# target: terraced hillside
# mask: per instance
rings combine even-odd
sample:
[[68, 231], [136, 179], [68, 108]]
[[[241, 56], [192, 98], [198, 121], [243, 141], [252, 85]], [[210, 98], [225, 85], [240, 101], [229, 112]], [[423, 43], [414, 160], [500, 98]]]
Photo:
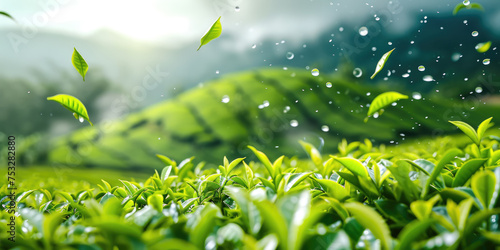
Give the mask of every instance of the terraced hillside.
[[394, 89], [360, 85], [353, 79], [339, 74], [315, 77], [303, 70], [265, 69], [227, 76], [186, 92], [178, 96], [131, 115], [121, 121], [82, 129], [66, 137], [58, 139], [49, 152], [46, 158], [49, 164], [77, 165], [91, 167], [96, 166], [118, 168], [156, 168], [163, 167], [154, 154], [164, 154], [178, 161], [194, 155], [210, 163], [219, 163], [224, 155], [230, 158], [252, 155], [246, 145], [252, 145], [267, 152], [270, 157], [274, 158], [282, 154], [292, 155], [303, 154], [297, 140], [306, 140], [328, 152], [335, 152], [341, 139], [356, 140], [367, 138], [377, 143], [396, 143], [409, 137], [420, 134], [432, 135], [456, 131], [455, 127], [446, 121], [451, 120], [461, 120], [475, 124], [500, 111], [500, 107], [480, 105], [471, 110], [450, 100], [425, 96], [421, 99], [402, 100], [394, 107], [389, 107], [379, 118], [370, 118], [367, 124], [363, 122], [370, 102], [380, 93]]

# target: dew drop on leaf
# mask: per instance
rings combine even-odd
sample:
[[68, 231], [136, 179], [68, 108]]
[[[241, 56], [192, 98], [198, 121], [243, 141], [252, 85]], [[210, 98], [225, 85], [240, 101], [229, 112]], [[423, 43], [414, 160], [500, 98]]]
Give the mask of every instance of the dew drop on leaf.
[[473, 31], [472, 34], [473, 37], [477, 37], [479, 33], [477, 32], [479, 31]]
[[412, 94], [412, 98], [416, 100], [420, 100], [422, 98], [421, 94], [417, 92], [413, 92]]
[[317, 68], [313, 68], [315, 69], [311, 70], [311, 74], [314, 76], [318, 76], [319, 74], [319, 70]]
[[422, 72], [423, 71], [425, 71], [425, 66], [421, 65], [419, 67], [418, 65], [418, 70]]
[[324, 132], [328, 132], [329, 131], [329, 127], [327, 125], [323, 125], [321, 128], [322, 131]]
[[292, 60], [294, 57], [294, 53], [290, 52], [288, 52], [286, 53], [286, 57], [288, 60]]
[[331, 82], [327, 82], [326, 85], [327, 88], [331, 88], [332, 87], [332, 83]]
[[222, 99], [223, 104], [224, 103], [228, 103], [230, 101], [230, 97], [226, 95], [224, 95]]
[[482, 63], [485, 65], [489, 65], [490, 63], [490, 59], [488, 58], [486, 59], [484, 59]]
[[82, 124], [84, 122], [84, 118], [81, 116], [79, 116], [79, 120]]
[[353, 71], [353, 75], [358, 78], [362, 76], [362, 70], [359, 68], [355, 68]]
[[359, 29], [359, 34], [362, 36], [366, 36], [368, 34], [368, 30], [367, 27], [364, 26]]
[[293, 127], [297, 127], [299, 124], [297, 120], [291, 120], [290, 122], [290, 126]]

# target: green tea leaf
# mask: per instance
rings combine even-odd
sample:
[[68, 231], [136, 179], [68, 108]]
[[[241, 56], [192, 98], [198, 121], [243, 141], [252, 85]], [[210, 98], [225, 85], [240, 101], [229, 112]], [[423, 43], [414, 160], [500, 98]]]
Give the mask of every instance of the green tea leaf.
[[403, 225], [407, 224], [416, 218], [409, 212], [409, 207], [404, 204], [398, 202], [394, 200], [384, 199], [380, 199], [375, 202], [375, 207], [379, 210], [381, 214], [388, 218], [389, 218], [398, 224]]
[[77, 119], [82, 123], [84, 118], [86, 120], [91, 124], [89, 125], [93, 126], [92, 122], [89, 120], [89, 116], [88, 115], [87, 110], [81, 101], [75, 97], [74, 97], [70, 95], [62, 94], [57, 94], [59, 95], [52, 96], [47, 98], [47, 100], [51, 100], [55, 101], [59, 103], [64, 107], [69, 110], [72, 111], [76, 119]]
[[392, 103], [397, 101], [401, 99], [408, 99], [408, 95], [399, 94], [401, 93], [390, 91], [392, 92], [386, 92], [379, 95], [374, 99], [370, 105], [369, 110], [365, 119], [365, 122], [367, 122], [368, 117], [372, 116], [374, 113], [382, 109]]
[[477, 133], [478, 141], [480, 142], [484, 135], [484, 134], [486, 131], [490, 126], [490, 122], [492, 118], [493, 117], [490, 117], [482, 122], [478, 127]]
[[221, 17], [220, 16], [217, 20], [205, 34], [201, 39], [199, 49], [198, 47], [197, 51], [203, 46], [210, 42], [212, 40], [220, 36], [220, 35], [222, 31], [222, 27], [220, 21]]
[[313, 162], [316, 166], [321, 166], [322, 164], [322, 159], [321, 155], [317, 149], [311, 144], [300, 140], [299, 142], [303, 148], [309, 156]]
[[345, 188], [341, 185], [334, 181], [327, 179], [313, 179], [316, 181], [320, 184], [328, 195], [329, 196], [336, 199], [336, 200], [343, 201], [349, 197], [349, 194]]
[[415, 243], [419, 236], [420, 236], [425, 233], [428, 228], [435, 223], [435, 220], [431, 219], [425, 219], [427, 220], [418, 221], [414, 221], [405, 226], [398, 236], [399, 242], [399, 244], [396, 249], [406, 250], [407, 249], [414, 249], [416, 248], [412, 247], [412, 243]]
[[88, 65], [84, 59], [76, 49], [75, 47], [72, 56], [72, 63], [75, 68], [83, 78], [83, 81], [85, 81], [85, 76], [88, 70]]
[[482, 171], [475, 174], [472, 178], [471, 183], [471, 187], [475, 195], [482, 204], [484, 208], [493, 208], [494, 204], [493, 197], [495, 192], [495, 188], [497, 181], [494, 173], [487, 171]]
[[392, 240], [390, 231], [388, 226], [382, 216], [373, 209], [367, 206], [357, 202], [349, 203], [344, 205], [347, 210], [352, 214], [361, 225], [370, 230], [375, 237], [380, 240], [383, 249], [391, 249]]
[[227, 172], [227, 173], [225, 174], [230, 175], [231, 171], [242, 161], [246, 158], [238, 158], [234, 160], [228, 165]]
[[11, 15], [5, 12], [1, 11], [0, 10], [0, 15], [2, 15], [7, 17], [13, 20], [14, 21], [16, 21]]
[[363, 164], [358, 160], [351, 158], [345, 157], [341, 157], [343, 158], [333, 158], [354, 174], [360, 177], [365, 178], [370, 178], [367, 170]]
[[273, 166], [269, 159], [268, 158], [263, 152], [259, 151], [255, 148], [251, 146], [248, 146], [253, 152], [265, 167], [272, 178], [274, 178], [274, 171]]
[[490, 49], [491, 45], [491, 41], [487, 41], [489, 42], [482, 43], [478, 43], [475, 48], [476, 48], [476, 50], [480, 53], [484, 53], [488, 51]]
[[475, 129], [468, 124], [464, 122], [460, 121], [448, 121], [451, 123], [456, 126], [466, 134], [475, 144], [479, 145], [479, 139]]
[[385, 53], [380, 59], [377, 64], [375, 71], [371, 77], [369, 78], [372, 79], [381, 71], [385, 64], [391, 54], [395, 49], [395, 48]]
[[465, 5], [462, 3], [460, 3], [456, 5], [453, 11], [453, 15], [456, 15], [460, 10], [465, 9], [475, 9], [479, 10], [484, 11], [484, 9], [481, 4], [475, 3], [470, 3], [469, 5]]
[[152, 194], [154, 195], [150, 195], [147, 200], [148, 205], [154, 208], [156, 211], [161, 212], [163, 209], [163, 196], [160, 194]]
[[155, 155], [167, 166], [173, 166], [175, 169], [177, 166], [176, 161], [172, 160], [166, 156], [158, 154]]
[[447, 164], [458, 156], [462, 154], [462, 151], [456, 148], [452, 148], [445, 152], [444, 156], [441, 159], [435, 167], [432, 172], [430, 177], [427, 180], [426, 184], [423, 188], [422, 194], [421, 197], [424, 198], [427, 193], [430, 186], [436, 179], [441, 173], [441, 171], [446, 164]]
[[453, 181], [453, 187], [463, 186], [469, 179], [484, 163], [488, 159], [471, 159], [464, 163], [457, 172]]

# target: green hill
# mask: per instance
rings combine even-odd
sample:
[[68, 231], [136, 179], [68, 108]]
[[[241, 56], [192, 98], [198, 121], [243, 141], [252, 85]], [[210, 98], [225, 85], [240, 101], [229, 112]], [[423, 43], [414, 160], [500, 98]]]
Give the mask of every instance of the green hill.
[[[178, 96], [131, 115], [120, 121], [82, 129], [58, 140], [46, 155], [47, 163], [53, 165], [76, 165], [90, 167], [95, 166], [117, 168], [157, 168], [162, 166], [154, 154], [164, 154], [178, 161], [194, 156], [209, 163], [219, 163], [224, 155], [230, 158], [252, 155], [246, 145], [252, 145], [266, 152], [272, 158], [282, 154], [291, 155], [303, 154], [297, 140], [305, 140], [322, 147], [324, 152], [335, 152], [338, 144], [344, 138], [351, 140], [370, 139], [376, 143], [396, 143], [416, 135], [436, 135], [457, 130], [447, 120], [463, 120], [474, 125], [500, 111], [500, 107], [480, 105], [472, 110], [466, 110], [456, 101], [431, 96], [419, 99], [400, 100], [396, 106], [390, 107], [378, 118], [370, 118], [367, 123], [362, 122], [368, 110], [367, 105], [380, 93], [394, 89], [387, 86], [369, 86], [357, 83], [356, 79], [339, 74], [315, 77], [303, 70], [266, 69], [230, 75], [190, 90]], [[229, 97], [228, 103], [222, 101], [225, 96]], [[331, 82], [333, 86], [327, 87], [326, 82]]]

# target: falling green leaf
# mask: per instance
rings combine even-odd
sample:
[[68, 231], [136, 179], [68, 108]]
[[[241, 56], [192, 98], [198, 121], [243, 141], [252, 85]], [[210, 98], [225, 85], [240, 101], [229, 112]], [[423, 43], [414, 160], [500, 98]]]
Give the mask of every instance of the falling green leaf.
[[0, 15], [2, 15], [7, 17], [13, 20], [14, 21], [16, 21], [11, 15], [5, 12], [1, 11], [0, 10]]
[[476, 50], [480, 53], [484, 53], [488, 51], [490, 49], [491, 45], [491, 41], [487, 41], [489, 42], [482, 43], [478, 43], [475, 48], [476, 48]]
[[80, 120], [82, 123], [84, 118], [86, 120], [93, 126], [92, 122], [89, 119], [89, 117], [87, 111], [85, 107], [81, 101], [75, 97], [69, 95], [63, 94], [57, 94], [59, 95], [52, 96], [47, 98], [47, 100], [51, 100], [55, 101], [59, 103], [69, 110], [72, 111], [76, 119]]
[[453, 15], [456, 15], [460, 10], [465, 9], [477, 9], [483, 11], [484, 11], [484, 9], [481, 4], [475, 3], [470, 3], [469, 5], [465, 5], [462, 3], [460, 3], [456, 5], [453, 11]]
[[84, 59], [76, 49], [75, 47], [72, 56], [72, 63], [75, 68], [83, 78], [83, 81], [85, 81], [85, 76], [88, 70], [88, 65]]
[[374, 114], [376, 112], [382, 109], [388, 105], [392, 103], [401, 99], [408, 99], [408, 95], [399, 94], [401, 93], [390, 91], [392, 92], [386, 92], [379, 95], [374, 99], [370, 105], [369, 110], [365, 119], [365, 122], [367, 122], [368, 118]]
[[394, 48], [383, 55], [378, 62], [374, 74], [369, 78], [372, 79], [381, 71], [385, 64], [391, 54], [395, 49], [396, 48]]
[[220, 36], [220, 35], [222, 31], [222, 27], [220, 21], [221, 16], [217, 20], [205, 34], [201, 39], [199, 49], [198, 47], [197, 51], [203, 46], [207, 44], [212, 40]]

